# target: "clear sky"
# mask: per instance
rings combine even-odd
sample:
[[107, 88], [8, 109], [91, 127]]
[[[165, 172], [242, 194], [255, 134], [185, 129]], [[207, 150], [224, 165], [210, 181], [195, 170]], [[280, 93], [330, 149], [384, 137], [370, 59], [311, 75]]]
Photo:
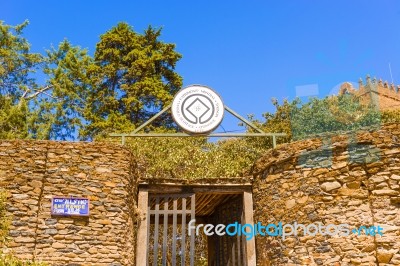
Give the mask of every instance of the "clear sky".
[[[262, 113], [274, 110], [270, 99], [274, 97], [281, 101], [286, 98], [293, 99], [300, 91], [322, 97], [337, 91], [337, 85], [344, 81], [357, 82], [360, 77], [364, 79], [367, 74], [391, 82], [390, 63], [394, 82], [400, 85], [400, 1], [387, 0], [383, 1], [238, 1], [99, 1], [20, 1], [0, 0], [0, 19], [7, 24], [16, 24], [28, 19], [31, 23], [25, 31], [25, 35], [31, 44], [33, 51], [41, 52], [67, 38], [74, 44], [88, 49], [92, 55], [99, 36], [121, 21], [129, 22], [140, 34], [149, 25], [163, 28], [162, 41], [176, 43], [176, 50], [184, 56], [178, 64], [177, 71], [184, 77], [184, 85], [201, 84], [209, 86], [220, 93], [224, 103], [242, 115], [253, 114], [260, 119]], [[226, 130], [238, 129], [236, 120], [227, 118], [222, 124]]]

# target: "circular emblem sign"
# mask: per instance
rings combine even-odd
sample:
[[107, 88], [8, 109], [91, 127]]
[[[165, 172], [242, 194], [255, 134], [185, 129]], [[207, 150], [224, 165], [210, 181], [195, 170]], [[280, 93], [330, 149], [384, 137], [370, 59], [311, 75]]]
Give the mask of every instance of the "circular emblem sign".
[[210, 132], [217, 128], [223, 119], [224, 111], [223, 103], [219, 95], [211, 89], [207, 87], [199, 85], [193, 85], [181, 90], [176, 94], [172, 103], [172, 116], [175, 122], [185, 131], [192, 134], [205, 134]]

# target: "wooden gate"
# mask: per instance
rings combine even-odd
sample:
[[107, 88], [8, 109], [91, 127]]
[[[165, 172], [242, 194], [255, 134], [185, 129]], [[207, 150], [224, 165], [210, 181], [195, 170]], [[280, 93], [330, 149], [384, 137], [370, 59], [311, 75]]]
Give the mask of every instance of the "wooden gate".
[[187, 226], [190, 220], [195, 219], [195, 193], [190, 194], [149, 194], [149, 201], [147, 215], [148, 226], [147, 241], [148, 245], [147, 250], [148, 265], [194, 265], [195, 241], [195, 233], [193, 229], [189, 237]]
[[[209, 248], [208, 261], [208, 265], [213, 266], [247, 266], [246, 257], [246, 240], [244, 235], [227, 236], [229, 235], [219, 236], [215, 235], [210, 237], [208, 242]], [[219, 224], [227, 225], [236, 222], [241, 224], [243, 221], [243, 197], [237, 197], [218, 206], [211, 217], [211, 220], [214, 225]]]
[[[206, 236], [202, 230], [200, 224], [222, 224], [227, 225], [236, 222], [240, 224], [254, 224], [253, 218], [251, 186], [247, 185], [180, 185], [148, 184], [143, 184], [139, 186], [138, 201], [138, 208], [139, 212], [136, 257], [136, 265], [160, 265], [164, 266], [187, 265], [193, 266], [198, 263], [214, 266], [236, 265], [251, 266], [256, 266], [255, 247], [254, 238], [246, 242], [245, 236], [214, 235]], [[193, 226], [189, 235], [189, 221], [196, 219], [196, 223], [191, 225], [199, 225], [199, 236], [196, 230]]]

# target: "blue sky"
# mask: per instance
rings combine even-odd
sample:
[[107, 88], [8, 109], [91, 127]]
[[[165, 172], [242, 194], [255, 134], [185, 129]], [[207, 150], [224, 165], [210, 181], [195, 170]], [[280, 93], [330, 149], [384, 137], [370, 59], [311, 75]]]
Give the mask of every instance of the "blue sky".
[[[42, 52], [66, 38], [76, 45], [87, 48], [92, 55], [100, 35], [122, 20], [128, 23], [141, 33], [149, 25], [163, 28], [162, 41], [176, 43], [176, 50], [184, 56], [178, 64], [177, 71], [184, 77], [184, 85], [197, 84], [207, 85], [218, 91], [227, 105], [242, 115], [254, 114], [260, 119], [263, 112], [274, 111], [270, 98], [274, 97], [281, 101], [286, 98], [293, 99], [296, 95], [296, 87], [305, 85], [322, 97], [334, 92], [339, 84], [344, 81], [357, 82], [360, 77], [365, 78], [366, 74], [391, 81], [389, 66], [390, 62], [394, 82], [400, 85], [400, 1], [224, 1], [75, 1], [17, 1], [1, 0], [0, 5], [0, 19], [9, 24], [16, 24], [28, 19], [31, 23], [25, 31], [25, 35], [31, 44], [33, 51]], [[227, 130], [238, 130], [237, 121], [227, 116], [222, 125]]]

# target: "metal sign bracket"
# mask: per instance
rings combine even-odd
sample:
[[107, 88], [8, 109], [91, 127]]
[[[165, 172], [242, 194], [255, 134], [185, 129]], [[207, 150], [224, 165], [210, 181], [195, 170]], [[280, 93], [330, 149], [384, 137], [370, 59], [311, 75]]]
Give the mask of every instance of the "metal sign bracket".
[[261, 130], [248, 120], [243, 117], [230, 108], [224, 104], [224, 109], [228, 112], [251, 128], [257, 132], [255, 133], [213, 133], [202, 135], [192, 135], [185, 133], [181, 132], [173, 133], [139, 133], [142, 129], [149, 125], [156, 119], [164, 113], [171, 109], [171, 103], [162, 110], [137, 128], [131, 133], [113, 133], [109, 135], [112, 137], [121, 137], [121, 144], [124, 145], [127, 137], [200, 137], [198, 136], [205, 137], [272, 137], [273, 143], [273, 147], [276, 148], [276, 138], [286, 136], [286, 133], [267, 133]]

